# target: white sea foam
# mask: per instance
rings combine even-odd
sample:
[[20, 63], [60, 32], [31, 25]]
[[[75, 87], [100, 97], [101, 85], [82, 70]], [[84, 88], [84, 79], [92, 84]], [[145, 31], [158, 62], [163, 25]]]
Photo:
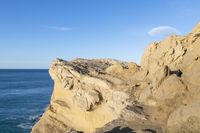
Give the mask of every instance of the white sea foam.
[[23, 129], [31, 129], [32, 128], [32, 124], [30, 123], [22, 123], [16, 126]]
[[39, 114], [35, 115], [29, 116], [29, 120], [35, 120], [41, 116], [41, 114]]

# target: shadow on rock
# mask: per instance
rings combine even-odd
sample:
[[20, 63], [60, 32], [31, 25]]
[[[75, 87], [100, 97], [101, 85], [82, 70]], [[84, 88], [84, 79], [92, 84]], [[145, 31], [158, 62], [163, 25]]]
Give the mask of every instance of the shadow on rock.
[[104, 133], [137, 133], [135, 132], [134, 131], [134, 130], [130, 128], [126, 127], [124, 128], [120, 128], [120, 126], [114, 128], [110, 131]]

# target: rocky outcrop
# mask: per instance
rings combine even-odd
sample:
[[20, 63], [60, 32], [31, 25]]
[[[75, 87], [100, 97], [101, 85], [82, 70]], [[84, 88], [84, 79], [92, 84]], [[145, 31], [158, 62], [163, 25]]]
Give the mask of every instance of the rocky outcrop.
[[92, 59], [94, 60], [79, 59], [73, 60], [68, 62], [60, 59], [55, 60], [52, 64], [49, 71], [51, 76], [54, 81], [54, 90], [52, 95], [51, 102], [49, 106], [43, 115], [33, 128], [31, 133], [67, 133], [79, 132], [90, 133], [112, 133], [110, 132], [123, 133], [133, 132], [142, 133], [196, 133], [200, 132], [200, 57], [200, 24], [198, 24], [188, 36], [178, 36], [174, 35], [167, 38], [161, 42], [156, 42], [150, 45], [146, 50], [142, 58], [141, 65], [109, 59]]

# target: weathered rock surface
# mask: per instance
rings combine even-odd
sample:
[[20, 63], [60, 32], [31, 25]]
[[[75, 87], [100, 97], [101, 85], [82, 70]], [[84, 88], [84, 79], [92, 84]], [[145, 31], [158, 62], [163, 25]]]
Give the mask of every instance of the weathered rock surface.
[[109, 59], [92, 59], [94, 60], [79, 59], [68, 61], [58, 59], [53, 62], [49, 71], [51, 76], [54, 81], [54, 89], [51, 100], [51, 104], [40, 119], [32, 129], [32, 133], [74, 133], [78, 132], [91, 133], [128, 133], [132, 132], [143, 133], [200, 133], [200, 22], [187, 37], [173, 35], [161, 42], [156, 42], [150, 45], [146, 50], [142, 58], [141, 66], [136, 64]]

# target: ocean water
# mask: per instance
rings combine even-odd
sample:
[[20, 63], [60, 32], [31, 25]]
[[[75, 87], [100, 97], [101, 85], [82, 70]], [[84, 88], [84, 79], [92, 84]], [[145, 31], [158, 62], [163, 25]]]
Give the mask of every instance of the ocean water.
[[53, 86], [53, 82], [50, 77], [48, 71], [49, 70], [0, 70], [0, 133], [30, 133], [31, 129], [33, 125], [37, 120], [39, 116], [41, 116], [45, 109], [49, 104], [51, 95], [52, 93]]

